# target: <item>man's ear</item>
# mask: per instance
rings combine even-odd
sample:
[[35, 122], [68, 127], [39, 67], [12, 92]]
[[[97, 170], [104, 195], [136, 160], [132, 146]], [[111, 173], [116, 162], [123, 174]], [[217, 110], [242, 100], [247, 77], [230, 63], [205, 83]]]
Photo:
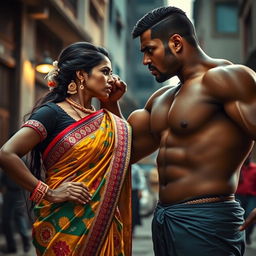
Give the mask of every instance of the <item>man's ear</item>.
[[169, 39], [169, 40], [168, 44], [171, 50], [177, 53], [180, 52], [183, 46], [183, 42], [182, 37], [178, 34], [173, 34]]

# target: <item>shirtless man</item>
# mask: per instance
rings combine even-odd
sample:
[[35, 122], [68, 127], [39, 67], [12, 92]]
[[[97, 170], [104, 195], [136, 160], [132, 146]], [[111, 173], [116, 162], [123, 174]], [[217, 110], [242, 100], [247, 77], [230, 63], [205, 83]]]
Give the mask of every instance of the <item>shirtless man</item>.
[[163, 7], [154, 10], [139, 20], [133, 30], [133, 38], [140, 37], [141, 49], [143, 53], [143, 64], [148, 66], [149, 70], [158, 82], [163, 82], [177, 74], [181, 83], [177, 87], [166, 86], [160, 89], [151, 96], [144, 109], [133, 112], [128, 119], [133, 128], [133, 137], [132, 160], [135, 162], [158, 149], [157, 163], [159, 174], [159, 203], [155, 211], [152, 228], [155, 255], [164, 256], [168, 255], [219, 256], [244, 255], [244, 232], [241, 231], [256, 219], [256, 208], [251, 214], [247, 221], [243, 224], [243, 210], [234, 199], [234, 195], [238, 182], [240, 168], [253, 146], [256, 135], [256, 77], [255, 72], [243, 65], [235, 65], [224, 59], [214, 59], [206, 55], [198, 45], [193, 25], [182, 10], [174, 7]]

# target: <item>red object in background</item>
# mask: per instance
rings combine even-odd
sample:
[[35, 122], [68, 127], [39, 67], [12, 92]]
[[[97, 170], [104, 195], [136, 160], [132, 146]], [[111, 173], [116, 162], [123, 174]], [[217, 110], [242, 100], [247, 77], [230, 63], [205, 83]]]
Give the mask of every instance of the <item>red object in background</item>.
[[256, 163], [251, 162], [247, 165], [243, 165], [241, 169], [240, 177], [238, 187], [236, 193], [236, 194], [247, 195], [251, 195], [256, 196]]

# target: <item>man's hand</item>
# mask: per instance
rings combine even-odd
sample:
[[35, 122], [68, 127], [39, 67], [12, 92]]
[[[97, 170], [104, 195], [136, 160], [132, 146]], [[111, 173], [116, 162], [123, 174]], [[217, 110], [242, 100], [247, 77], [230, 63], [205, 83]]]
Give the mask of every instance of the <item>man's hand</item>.
[[249, 226], [256, 222], [256, 207], [249, 215], [246, 219], [244, 223], [239, 227], [239, 230], [242, 231], [244, 230]]

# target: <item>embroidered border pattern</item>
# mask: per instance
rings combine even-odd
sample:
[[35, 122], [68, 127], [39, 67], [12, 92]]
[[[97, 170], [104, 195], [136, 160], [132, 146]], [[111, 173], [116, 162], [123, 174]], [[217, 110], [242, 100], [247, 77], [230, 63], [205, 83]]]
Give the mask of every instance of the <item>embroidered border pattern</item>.
[[43, 141], [47, 136], [47, 131], [43, 124], [40, 122], [36, 120], [32, 120], [32, 119], [27, 121], [20, 127], [29, 127], [33, 129], [40, 135], [41, 141]]
[[54, 145], [48, 153], [43, 160], [45, 165], [46, 169], [48, 169], [53, 165], [71, 148], [82, 139], [86, 137], [97, 130], [99, 127], [102, 121], [103, 117], [103, 113], [100, 114], [90, 119], [85, 122], [80, 124], [76, 127], [67, 133]]
[[92, 228], [91, 227], [89, 238], [83, 254], [85, 256], [97, 255], [98, 251], [100, 250], [105, 236], [108, 231], [110, 225], [115, 211], [115, 207], [116, 207], [121, 190], [121, 187], [123, 183], [128, 163], [127, 162], [127, 155], [129, 150], [129, 139], [128, 141], [129, 133], [129, 129], [126, 123], [122, 119], [115, 117], [117, 125], [116, 124], [117, 129], [116, 130], [117, 134], [118, 142], [117, 146], [115, 150], [115, 156], [113, 160], [112, 167], [111, 171], [109, 175], [109, 180], [106, 186], [105, 196], [102, 203], [99, 207], [99, 212], [95, 222]]

